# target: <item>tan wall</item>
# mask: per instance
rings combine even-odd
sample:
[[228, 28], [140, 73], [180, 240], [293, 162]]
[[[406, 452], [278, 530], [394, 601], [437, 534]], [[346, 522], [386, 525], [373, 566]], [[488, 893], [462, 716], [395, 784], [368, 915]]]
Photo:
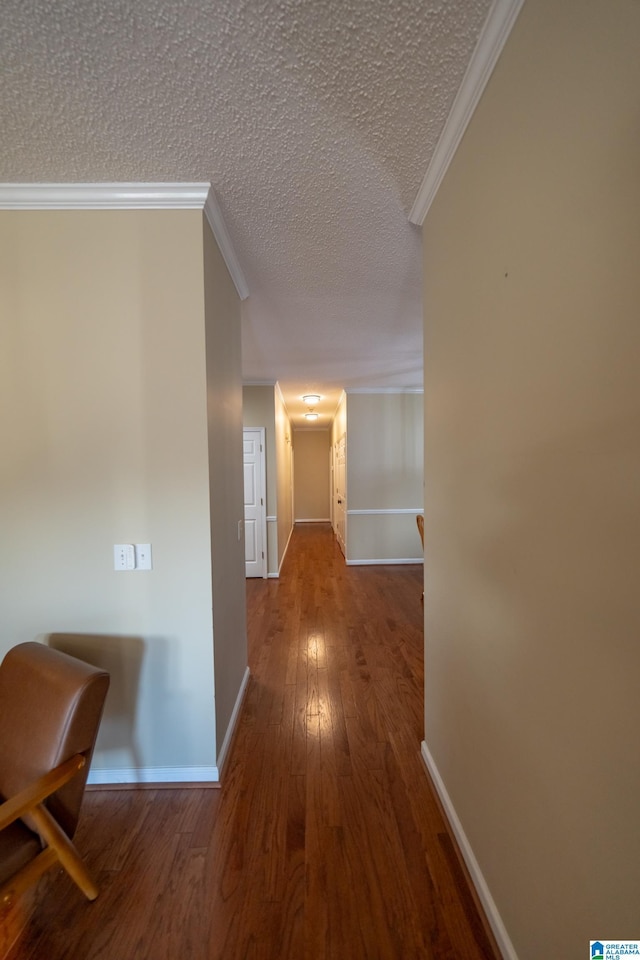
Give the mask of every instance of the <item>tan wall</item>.
[[333, 446], [345, 433], [347, 428], [347, 399], [346, 394], [343, 394], [338, 405], [331, 427], [331, 442]]
[[421, 561], [422, 551], [415, 515], [423, 509], [423, 438], [424, 404], [422, 395], [415, 393], [349, 393], [348, 398], [347, 421], [348, 442], [347, 459], [347, 558], [349, 562]]
[[279, 390], [275, 390], [275, 426], [276, 448], [277, 484], [277, 533], [278, 555], [278, 572], [282, 564], [293, 528], [293, 506], [292, 501], [293, 487], [292, 464], [292, 428]]
[[[103, 737], [95, 768], [210, 768], [216, 761], [213, 703], [213, 657], [202, 241], [202, 214], [197, 211], [55, 212], [0, 212], [0, 568], [0, 652], [21, 641], [58, 631], [99, 634], [123, 671], [109, 698], [120, 711]], [[113, 572], [113, 543], [151, 542], [154, 568], [151, 572]]]
[[640, 279], [640, 137], [640, 5], [634, 0], [528, 0], [425, 223], [425, 340], [426, 634], [425, 739], [520, 960], [549, 956], [582, 960], [593, 937], [638, 938], [640, 864], [638, 731], [640, 727], [638, 590], [640, 385], [638, 380]]
[[[335, 415], [330, 428], [332, 452], [332, 458], [331, 462], [333, 469], [331, 481], [331, 517], [334, 534], [338, 535], [336, 512], [337, 474], [335, 459], [335, 455], [336, 445], [343, 436], [346, 436], [347, 422], [347, 400], [346, 393], [343, 392], [340, 399]], [[346, 469], [345, 472], [345, 489], [346, 495], [348, 498], [348, 492], [346, 492]], [[348, 531], [345, 524], [345, 533], [348, 538]]]
[[330, 516], [329, 498], [330, 492], [330, 431], [326, 430], [294, 430], [294, 503], [296, 520], [328, 520]]
[[243, 390], [243, 427], [248, 428], [264, 428], [266, 444], [265, 456], [267, 473], [266, 478], [267, 510], [268, 515], [276, 516], [277, 508], [277, 482], [276, 459], [275, 424], [275, 391], [274, 386], [266, 385], [244, 385]]
[[277, 503], [278, 490], [275, 421], [275, 387], [271, 385], [248, 385], [243, 388], [243, 425], [247, 428], [264, 427], [266, 447], [265, 453], [266, 467], [267, 529], [267, 564], [268, 576], [276, 576], [278, 572]]
[[242, 393], [240, 301], [208, 223], [204, 221], [203, 232], [209, 468], [215, 683], [215, 709], [218, 758], [223, 747], [226, 754], [232, 716], [247, 667], [246, 606], [244, 536], [239, 534], [239, 524], [244, 520], [242, 423], [243, 401]]

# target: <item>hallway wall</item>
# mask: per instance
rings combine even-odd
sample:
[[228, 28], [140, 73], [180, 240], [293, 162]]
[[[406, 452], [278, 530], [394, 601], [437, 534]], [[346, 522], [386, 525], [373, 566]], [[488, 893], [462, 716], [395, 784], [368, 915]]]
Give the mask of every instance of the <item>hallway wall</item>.
[[[210, 509], [209, 428], [214, 445], [222, 444], [228, 466], [236, 453], [224, 445], [228, 426], [222, 392], [238, 424], [237, 469], [241, 478], [239, 353], [230, 334], [223, 381], [215, 373], [224, 356], [215, 344], [227, 324], [239, 328], [237, 298], [201, 211], [61, 211], [0, 212], [0, 432], [2, 455], [0, 470], [0, 654], [20, 641], [46, 638], [49, 633], [90, 634], [99, 654], [118, 669], [107, 701], [111, 724], [101, 732], [91, 774], [104, 782], [121, 779], [181, 780], [213, 779], [230, 706], [238, 692], [238, 660], [246, 646], [243, 595], [226, 588], [213, 615], [212, 530], [222, 536], [227, 567], [242, 561], [241, 552], [225, 528], [243, 516], [236, 489], [214, 465], [214, 518]], [[153, 570], [114, 572], [113, 544], [152, 543]], [[229, 648], [220, 649], [219, 671], [236, 686], [219, 694], [217, 732], [214, 681], [214, 615]], [[214, 354], [205, 352], [205, 328]], [[205, 274], [210, 298], [205, 309]], [[207, 392], [214, 421], [208, 421]]]
[[330, 520], [330, 430], [294, 430], [294, 504], [296, 521], [309, 520]]
[[359, 392], [348, 392], [346, 410], [347, 438], [347, 563], [422, 562], [422, 549], [416, 524], [416, 513], [423, 511], [423, 474], [424, 466], [423, 443], [424, 402], [422, 392]]
[[292, 429], [280, 390], [276, 388], [274, 396], [275, 415], [276, 461], [277, 496], [277, 568], [279, 572], [285, 556], [293, 529], [293, 475], [292, 452]]
[[217, 765], [221, 766], [229, 746], [239, 694], [248, 678], [244, 538], [238, 537], [238, 522], [244, 518], [243, 469], [240, 305], [235, 288], [208, 222], [204, 220], [203, 226], [204, 296], [209, 472], [209, 490], [213, 611], [216, 747]]
[[638, 601], [640, 382], [638, 377], [640, 280], [640, 135], [640, 5], [632, 0], [527, 0], [425, 222], [425, 576], [425, 754], [442, 783], [510, 939], [520, 960], [549, 956], [583, 960], [593, 937], [638, 938], [640, 864], [638, 731], [640, 727], [640, 624]]
[[267, 576], [278, 577], [278, 535], [277, 520], [278, 498], [275, 405], [275, 385], [244, 385], [243, 390], [243, 425], [246, 429], [263, 427], [265, 431], [266, 500], [267, 522]]

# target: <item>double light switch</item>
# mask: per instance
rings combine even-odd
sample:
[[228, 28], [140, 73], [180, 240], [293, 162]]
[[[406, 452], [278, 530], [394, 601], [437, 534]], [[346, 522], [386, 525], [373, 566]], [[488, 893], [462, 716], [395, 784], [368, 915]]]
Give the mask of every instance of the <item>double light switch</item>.
[[152, 570], [151, 544], [116, 544], [114, 547], [114, 570], [119, 571], [142, 570]]

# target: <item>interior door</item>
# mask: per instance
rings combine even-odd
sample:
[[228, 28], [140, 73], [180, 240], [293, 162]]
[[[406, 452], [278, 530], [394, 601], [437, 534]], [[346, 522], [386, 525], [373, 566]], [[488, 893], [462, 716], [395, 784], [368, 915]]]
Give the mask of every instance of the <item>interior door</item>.
[[342, 553], [346, 556], [346, 436], [344, 435], [336, 442], [335, 461], [335, 487], [334, 506], [335, 528], [336, 536]]
[[267, 577], [266, 540], [266, 500], [265, 477], [264, 428], [243, 429], [244, 473], [244, 519], [245, 541], [245, 567], [246, 577]]

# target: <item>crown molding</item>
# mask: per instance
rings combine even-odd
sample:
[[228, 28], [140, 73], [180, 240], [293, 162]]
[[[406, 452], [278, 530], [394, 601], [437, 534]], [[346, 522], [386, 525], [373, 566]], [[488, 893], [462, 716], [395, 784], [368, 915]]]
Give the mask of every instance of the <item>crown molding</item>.
[[369, 388], [361, 387], [356, 388], [346, 388], [344, 392], [347, 396], [352, 395], [375, 395], [384, 394], [388, 395], [401, 394], [415, 394], [422, 395], [425, 390], [421, 387], [373, 387]]
[[409, 215], [409, 221], [417, 225], [422, 225], [456, 151], [525, 0], [494, 0], [450, 112]]
[[212, 186], [210, 185], [204, 205], [204, 213], [215, 237], [226, 265], [236, 287], [237, 292], [241, 300], [245, 300], [249, 295], [249, 288], [226, 226], [217, 197]]
[[210, 183], [151, 183], [116, 182], [108, 183], [0, 183], [0, 209], [28, 210], [67, 209], [203, 209], [210, 189]]
[[286, 411], [288, 416], [289, 416], [286, 405], [286, 403], [282, 389], [280, 385], [279, 381], [276, 381], [274, 387], [274, 391], [279, 397]]
[[202, 210], [212, 230], [240, 298], [245, 300], [249, 294], [248, 286], [231, 240], [212, 186], [207, 182], [179, 183], [0, 183], [0, 210], [84, 210], [125, 209], [195, 209]]

